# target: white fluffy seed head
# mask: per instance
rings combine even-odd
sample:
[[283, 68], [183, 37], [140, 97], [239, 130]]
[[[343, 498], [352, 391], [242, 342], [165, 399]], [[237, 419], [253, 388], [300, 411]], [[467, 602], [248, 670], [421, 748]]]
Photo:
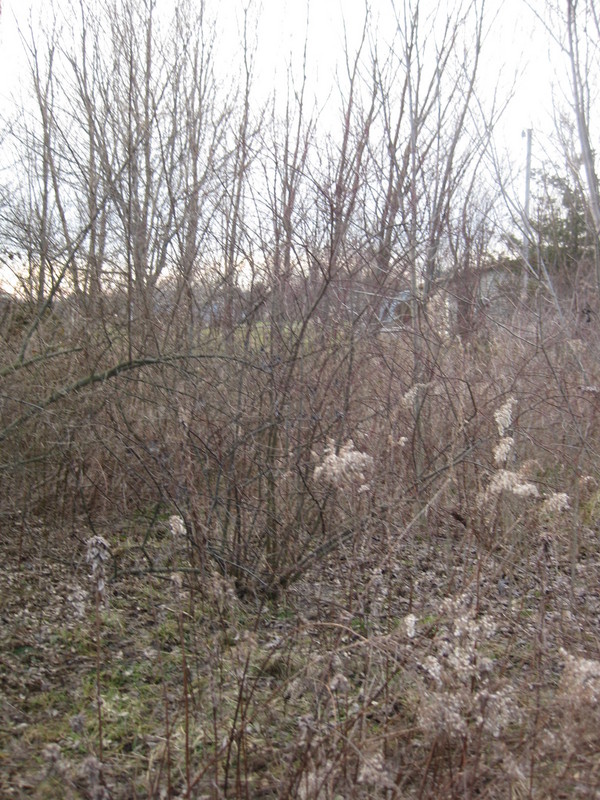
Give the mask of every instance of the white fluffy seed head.
[[494, 459], [497, 466], [505, 466], [514, 446], [514, 439], [508, 436], [501, 439], [500, 441], [494, 449]]
[[486, 490], [486, 500], [503, 492], [508, 492], [520, 497], [529, 497], [536, 498], [540, 496], [537, 488], [534, 484], [523, 479], [523, 477], [517, 473], [504, 469], [499, 469], [493, 476]]
[[566, 511], [570, 509], [569, 496], [565, 493], [553, 493], [544, 500], [542, 511], [548, 514], [552, 515]]
[[517, 403], [516, 398], [510, 396], [503, 405], [494, 412], [494, 417], [497, 425], [499, 437], [503, 438], [505, 434], [512, 424], [513, 418], [513, 410]]
[[183, 520], [180, 516], [176, 515], [172, 515], [169, 519], [169, 528], [172, 536], [176, 538], [181, 537], [185, 537], [186, 533], [186, 529], [185, 524]]
[[349, 486], [356, 486], [362, 494], [369, 490], [368, 477], [372, 471], [374, 464], [373, 458], [366, 453], [356, 450], [353, 443], [350, 439], [340, 450], [338, 455], [335, 451], [335, 445], [333, 441], [329, 441], [321, 464], [314, 469], [314, 478], [316, 482], [336, 487]]

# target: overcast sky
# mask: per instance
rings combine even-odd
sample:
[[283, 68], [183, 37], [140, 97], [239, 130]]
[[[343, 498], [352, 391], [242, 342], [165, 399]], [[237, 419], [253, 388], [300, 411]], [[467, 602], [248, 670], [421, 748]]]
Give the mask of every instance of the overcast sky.
[[[481, 77], [490, 92], [500, 83], [501, 92], [508, 93], [514, 82], [514, 96], [496, 132], [498, 147], [509, 151], [515, 163], [525, 159], [525, 147], [522, 130], [533, 127], [536, 146], [534, 156], [541, 158], [544, 139], [552, 130], [552, 82], [556, 80], [556, 57], [551, 64], [547, 40], [541, 25], [537, 24], [525, 0], [487, 0], [486, 6], [491, 29], [483, 59]], [[306, 29], [308, 7], [308, 57], [314, 92], [323, 100], [335, 85], [335, 73], [342, 57], [345, 36], [351, 52], [359, 41], [365, 14], [365, 0], [313, 0], [308, 4], [299, 0], [254, 0], [253, 7], [260, 7], [259, 22], [254, 32], [258, 42], [257, 72], [262, 90], [266, 93], [283, 81], [290, 56], [296, 64], [300, 63]], [[25, 70], [20, 51], [18, 28], [27, 29], [31, 6], [35, 16], [50, 6], [50, 0], [2, 0], [2, 15], [0, 19], [0, 108], [8, 109], [20, 78]], [[208, 0], [208, 4], [216, 10], [217, 22], [223, 42], [218, 54], [224, 65], [231, 64], [239, 50], [243, 13], [247, 0]], [[370, 13], [383, 38], [393, 27], [392, 0], [370, 0]], [[431, 7], [445, 8], [450, 4], [442, 0], [419, 0], [424, 13]], [[54, 0], [59, 7], [61, 0]]]
[[[206, 0], [208, 7], [215, 14], [220, 44], [215, 55], [224, 73], [240, 64], [244, 7], [251, 3], [254, 21], [250, 26], [250, 44], [257, 43], [254, 94], [267, 96], [274, 91], [284, 94], [288, 63], [292, 64], [299, 76], [306, 33], [309, 83], [309, 93], [316, 96], [325, 124], [328, 118], [339, 124], [339, 97], [336, 74], [343, 71], [344, 47], [353, 54], [361, 38], [365, 17], [365, 0], [210, 0]], [[529, 126], [534, 130], [533, 168], [547, 160], [548, 144], [553, 131], [553, 98], [567, 105], [561, 94], [561, 59], [556, 50], [550, 51], [548, 37], [528, 6], [529, 2], [545, 7], [546, 0], [485, 0], [488, 28], [480, 69], [480, 91], [491, 93], [498, 89], [500, 96], [513, 96], [495, 132], [495, 145], [503, 163], [503, 184], [516, 206], [523, 205], [526, 140], [522, 135]], [[30, 19], [51, 14], [51, 7], [67, 8], [70, 0], [0, 0], [2, 7], [0, 22], [0, 116], [10, 115], [20, 106], [12, 100], [19, 92], [20, 80], [28, 76], [18, 29], [27, 34]], [[369, 0], [372, 29], [379, 31], [378, 41], [383, 51], [395, 28], [393, 0]], [[446, 9], [461, 0], [418, 0], [420, 13], [426, 16], [439, 6], [441, 19]], [[172, 9], [172, 0], [155, 0], [160, 8]], [[507, 169], [506, 159], [512, 163], [512, 170]], [[395, 0], [398, 8], [403, 0]]]

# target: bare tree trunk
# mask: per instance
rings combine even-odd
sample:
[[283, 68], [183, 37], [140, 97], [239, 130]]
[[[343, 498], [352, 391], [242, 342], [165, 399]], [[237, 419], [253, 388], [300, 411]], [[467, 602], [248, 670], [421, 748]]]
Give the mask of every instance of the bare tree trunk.
[[[567, 17], [568, 49], [571, 71], [571, 83], [573, 103], [587, 184], [589, 206], [596, 233], [600, 237], [600, 188], [595, 166], [595, 157], [590, 138], [589, 101], [589, 75], [582, 70], [580, 48], [581, 44], [577, 18], [577, 0], [567, 0]], [[585, 7], [584, 13], [589, 13], [587, 7], [587, 0], [583, 0]], [[600, 35], [596, 16], [596, 34]]]
[[[592, 99], [592, 88], [600, 67], [600, 17], [595, 0], [564, 0], [546, 5], [547, 17], [531, 3], [530, 7], [536, 17], [545, 28], [549, 37], [568, 59], [571, 102], [577, 137], [582, 153], [575, 155], [570, 150], [570, 137], [565, 137], [560, 129], [562, 121], [558, 127], [559, 138], [564, 149], [567, 162], [577, 180], [580, 163], [585, 173], [585, 193], [591, 228], [596, 238], [600, 238], [600, 185], [596, 169], [596, 157], [591, 134], [597, 123], [591, 119], [595, 105]], [[600, 291], [600, 260], [596, 250], [596, 284]]]

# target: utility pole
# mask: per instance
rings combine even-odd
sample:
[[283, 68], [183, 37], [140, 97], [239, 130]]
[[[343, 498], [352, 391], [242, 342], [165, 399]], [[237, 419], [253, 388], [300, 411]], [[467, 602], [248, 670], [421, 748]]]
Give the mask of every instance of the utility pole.
[[525, 180], [525, 203], [524, 208], [526, 231], [524, 250], [524, 256], [527, 263], [529, 259], [529, 250], [530, 246], [529, 231], [530, 197], [531, 164], [532, 148], [532, 129], [530, 128], [525, 132], [524, 130], [523, 135], [527, 137], [526, 173]]
[[529, 128], [525, 131], [523, 131], [522, 136], [527, 138], [526, 170], [525, 179], [524, 223], [525, 232], [523, 246], [523, 252], [524, 266], [523, 275], [522, 298], [524, 302], [527, 297], [529, 267], [530, 245], [530, 190], [531, 168], [532, 144], [532, 128]]

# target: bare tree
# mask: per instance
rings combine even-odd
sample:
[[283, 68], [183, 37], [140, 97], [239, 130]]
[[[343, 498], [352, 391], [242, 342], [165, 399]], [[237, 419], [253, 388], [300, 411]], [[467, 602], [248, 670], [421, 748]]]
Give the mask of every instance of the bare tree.
[[597, 5], [587, 0], [566, 0], [567, 49], [571, 71], [571, 92], [587, 185], [590, 210], [596, 232], [600, 237], [600, 188], [595, 161], [595, 151], [591, 138], [592, 122], [592, 98], [597, 89], [594, 85], [600, 64], [600, 19]]
[[[543, 11], [531, 4], [530, 8], [540, 25], [544, 27], [551, 41], [566, 60], [568, 80], [565, 86], [562, 75], [557, 79], [558, 89], [566, 94], [569, 110], [566, 115], [555, 109], [558, 139], [574, 179], [580, 182], [579, 169], [583, 167], [583, 181], [591, 226], [596, 236], [600, 236], [600, 183], [598, 177], [593, 132], [597, 124], [595, 113], [598, 95], [598, 77], [600, 73], [600, 18], [597, 6], [592, 0], [566, 0], [547, 5]], [[572, 121], [578, 146], [574, 149], [568, 116]], [[596, 257], [596, 281], [600, 287], [600, 260]]]
[[[68, 378], [55, 372], [35, 406], [7, 410], [0, 435], [11, 438], [64, 403], [85, 406], [87, 423], [65, 437], [61, 467], [90, 517], [119, 493], [123, 516], [151, 507], [150, 531], [164, 507], [181, 515], [200, 569], [209, 555], [240, 582], [276, 588], [299, 576], [308, 565], [362, 532], [375, 502], [357, 485], [348, 496], [316, 474], [314, 458], [355, 457], [354, 445], [368, 448], [369, 431], [411, 426], [414, 484], [420, 491], [448, 465], [447, 447], [427, 434], [428, 386], [439, 367], [445, 337], [427, 304], [455, 270], [469, 271], [472, 241], [479, 236], [459, 214], [477, 200], [477, 166], [487, 141], [476, 101], [476, 81], [484, 28], [479, 4], [460, 2], [445, 16], [424, 16], [421, 6], [408, 0], [397, 9], [395, 36], [387, 49], [378, 50], [367, 13], [356, 48], [347, 45], [336, 83], [337, 117], [324, 128], [310, 98], [307, 40], [299, 73], [290, 73], [284, 101], [257, 102], [252, 8], [244, 14], [239, 74], [225, 86], [215, 63], [216, 33], [203, 4], [195, 10], [184, 0], [163, 16], [149, 0], [90, 5], [80, 0], [71, 33], [57, 41], [35, 38], [33, 81], [38, 107], [34, 152], [32, 194], [42, 213], [27, 219], [39, 242], [50, 241], [57, 267], [52, 285], [74, 314], [68, 336], [82, 349], [68, 361]], [[390, 344], [380, 337], [381, 304], [395, 301], [409, 285], [412, 310]], [[372, 385], [372, 364], [381, 362], [387, 389]], [[412, 415], [406, 415], [401, 397], [414, 389]], [[39, 313], [34, 328], [47, 337], [49, 328]], [[409, 353], [410, 369], [400, 366], [398, 352]], [[65, 328], [55, 325], [57, 351]]]

